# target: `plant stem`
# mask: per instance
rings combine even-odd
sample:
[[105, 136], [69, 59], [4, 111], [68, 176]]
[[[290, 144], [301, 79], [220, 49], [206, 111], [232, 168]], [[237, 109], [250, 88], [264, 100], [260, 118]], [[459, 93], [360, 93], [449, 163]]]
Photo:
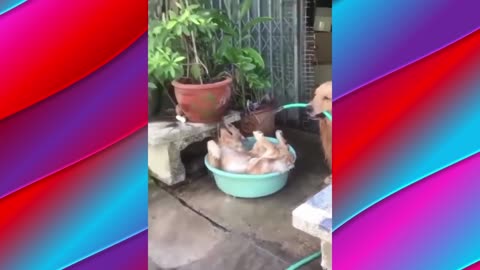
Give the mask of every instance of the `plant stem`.
[[[197, 49], [195, 36], [193, 31], [190, 32], [191, 35], [193, 47], [194, 57], [195, 57], [195, 61], [197, 64], [201, 64], [205, 69], [206, 68], [204, 64], [203, 66], [203, 63], [201, 63], [200, 58], [199, 60]], [[201, 75], [199, 79], [200, 80], [200, 84], [203, 84], [203, 80]], [[185, 0], [185, 4], [188, 6], [189, 5], [189, 1], [187, 0]], [[206, 71], [208, 75], [208, 70], [206, 70]]]
[[[189, 52], [188, 43], [184, 37], [182, 37], [182, 40], [186, 51], [187, 63], [190, 64], [190, 57]], [[190, 76], [190, 65], [188, 65], [187, 68], [187, 78], [191, 77]]]
[[[196, 46], [196, 42], [195, 37], [193, 32], [191, 32], [192, 41], [194, 54], [195, 60], [195, 61], [197, 64], [201, 64], [199, 59], [197, 50]], [[202, 76], [201, 75], [199, 79], [201, 84], [203, 84]]]
[[243, 80], [241, 73], [240, 76], [241, 80], [240, 78], [241, 91], [242, 101], [242, 105], [244, 108], [247, 107], [246, 100], [245, 84], [244, 86], [245, 83], [244, 78]]

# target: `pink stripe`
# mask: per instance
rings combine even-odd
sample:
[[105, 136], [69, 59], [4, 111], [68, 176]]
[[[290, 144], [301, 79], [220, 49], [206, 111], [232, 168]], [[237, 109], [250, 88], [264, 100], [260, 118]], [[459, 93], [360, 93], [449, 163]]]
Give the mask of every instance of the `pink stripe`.
[[480, 29], [480, 27], [477, 28], [458, 38], [443, 45], [438, 48], [426, 53], [426, 54], [410, 61], [405, 64], [391, 70], [366, 82], [366, 83], [362, 84], [351, 90], [346, 92], [338, 97], [334, 98], [334, 102], [360, 89], [361, 88], [366, 86], [391, 74], [398, 71], [423, 59], [444, 49], [453, 44], [465, 38]]
[[[457, 268], [474, 259], [472, 247], [480, 242], [478, 231], [480, 227], [480, 198], [478, 194], [480, 183], [478, 172], [480, 165], [480, 154], [477, 154], [397, 193], [375, 205], [335, 231], [334, 238], [333, 253], [336, 269], [406, 269], [412, 265], [427, 269], [441, 269], [434, 265], [423, 265], [423, 263], [435, 261], [428, 257], [434, 255], [439, 257], [437, 261], [446, 267], [448, 258], [458, 258], [450, 260]], [[463, 256], [455, 256], [455, 248]], [[461, 259], [466, 260], [462, 264]]]

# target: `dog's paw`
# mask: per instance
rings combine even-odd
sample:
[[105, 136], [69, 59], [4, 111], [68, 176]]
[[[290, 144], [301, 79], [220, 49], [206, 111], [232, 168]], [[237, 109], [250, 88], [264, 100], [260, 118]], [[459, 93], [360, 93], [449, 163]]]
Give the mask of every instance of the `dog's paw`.
[[216, 141], [211, 140], [207, 142], [207, 144], [208, 154], [212, 156], [212, 157], [216, 159], [220, 159], [221, 157], [221, 150], [219, 146], [214, 142]]

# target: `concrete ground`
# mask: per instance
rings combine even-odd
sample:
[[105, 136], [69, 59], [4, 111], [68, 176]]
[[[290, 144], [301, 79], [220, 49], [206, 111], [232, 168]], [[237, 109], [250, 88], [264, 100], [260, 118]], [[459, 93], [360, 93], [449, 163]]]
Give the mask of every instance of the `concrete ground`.
[[[318, 141], [318, 135], [305, 133], [296, 130], [284, 129], [284, 134], [297, 153], [296, 168], [292, 171], [287, 186], [279, 192], [268, 197], [256, 199], [239, 199], [224, 194], [216, 187], [212, 176], [206, 175], [177, 187], [166, 187], [162, 185], [149, 184], [149, 270], [164, 269], [195, 270], [207, 269], [216, 270], [270, 270], [284, 269], [294, 262], [320, 249], [320, 240], [292, 227], [291, 211], [296, 207], [323, 188], [323, 180], [329, 173], [322, 160], [321, 147]], [[302, 269], [321, 269], [319, 263], [315, 262]]]

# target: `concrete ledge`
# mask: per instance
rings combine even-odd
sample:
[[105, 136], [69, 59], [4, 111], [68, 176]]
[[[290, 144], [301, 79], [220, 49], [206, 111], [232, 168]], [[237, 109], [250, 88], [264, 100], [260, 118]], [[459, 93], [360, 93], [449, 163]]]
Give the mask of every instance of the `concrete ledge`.
[[[162, 121], [158, 122], [149, 123], [148, 128], [148, 165], [152, 176], [168, 185], [173, 185], [181, 182], [185, 180], [185, 169], [180, 157], [180, 152], [193, 143], [198, 142], [210, 137], [216, 137], [218, 125], [218, 123], [210, 124], [184, 123], [172, 121]], [[240, 113], [232, 111], [224, 117], [224, 122], [229, 123], [235, 122], [240, 120]]]
[[332, 224], [332, 185], [327, 185], [323, 190], [316, 194], [304, 203], [296, 208], [292, 213], [292, 225], [296, 228], [303, 231], [324, 241], [331, 242]]
[[332, 191], [332, 186], [330, 183], [329, 185], [316, 194], [304, 203], [297, 207], [292, 213], [292, 226], [313, 236], [320, 238], [321, 242], [321, 246], [322, 260], [321, 264], [324, 269], [332, 270]]

